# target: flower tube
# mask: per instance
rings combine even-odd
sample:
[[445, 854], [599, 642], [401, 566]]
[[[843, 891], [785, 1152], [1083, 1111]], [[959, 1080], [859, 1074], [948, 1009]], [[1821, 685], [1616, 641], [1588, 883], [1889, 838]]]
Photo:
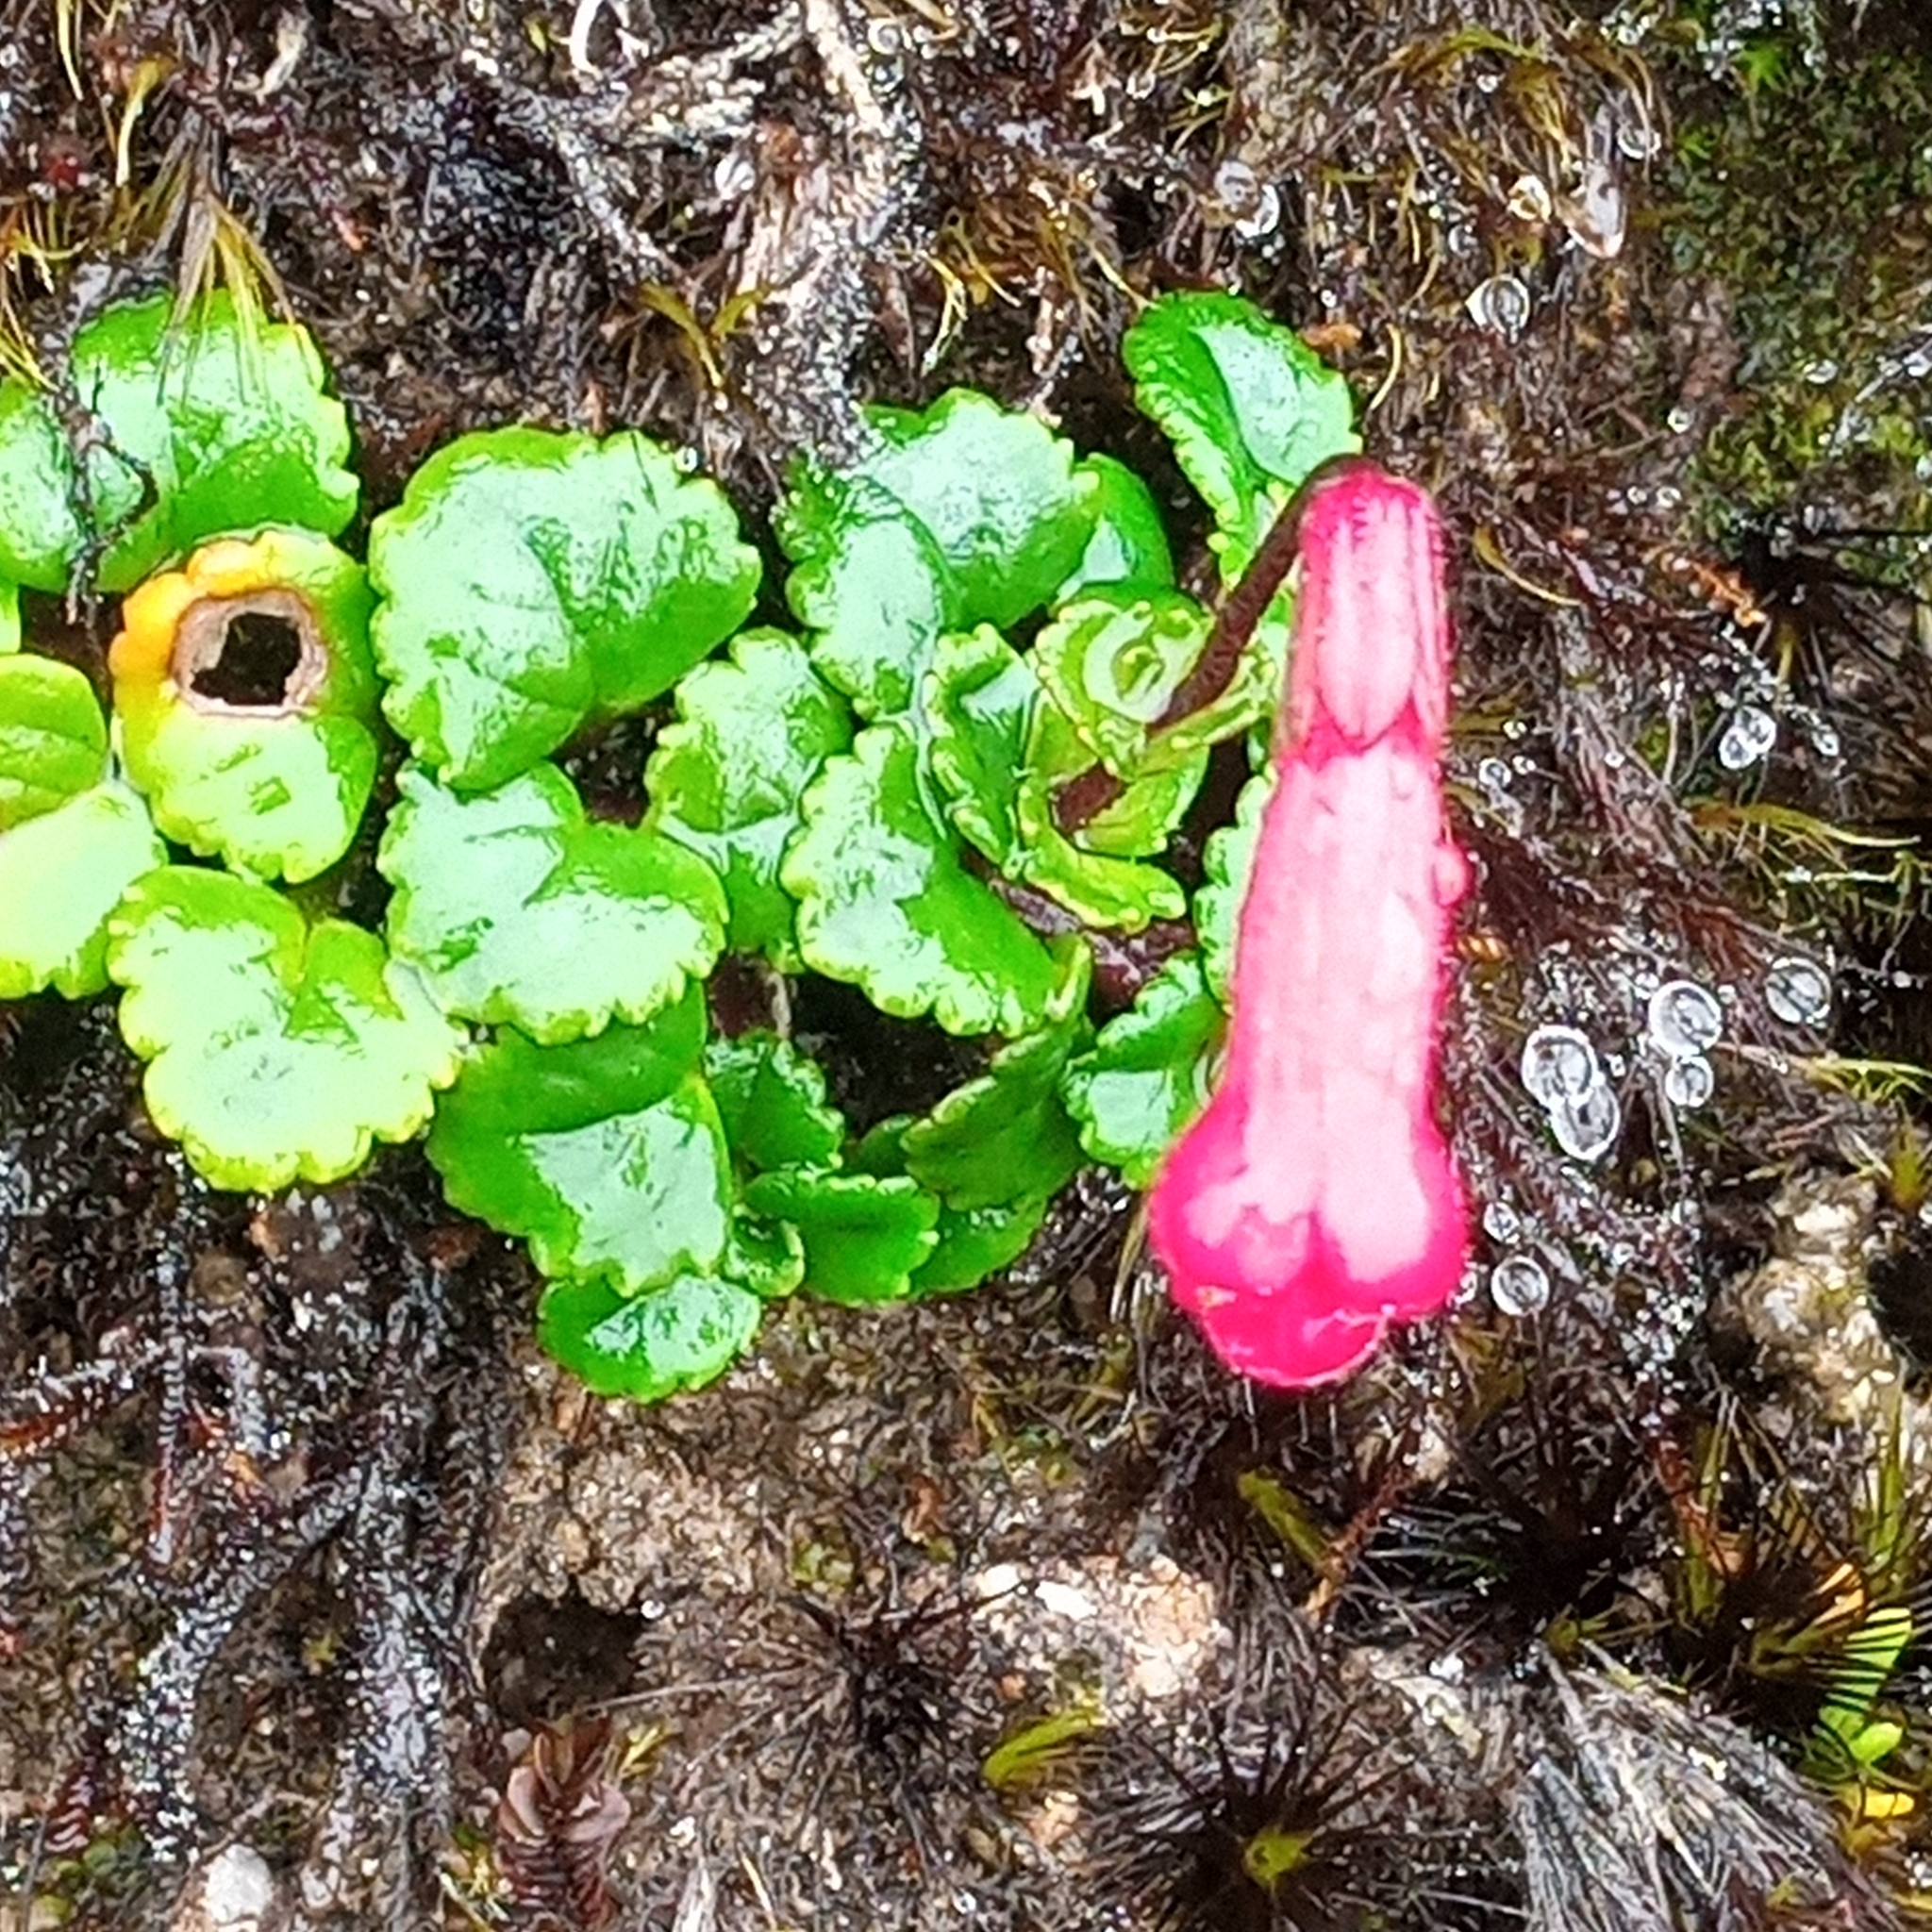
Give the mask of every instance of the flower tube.
[[1300, 523], [1302, 578], [1292, 668], [1275, 741], [1276, 785], [1265, 809], [1236, 938], [1230, 1031], [1223, 1074], [1206, 1110], [1168, 1154], [1148, 1198], [1150, 1238], [1176, 1296], [1229, 1367], [1264, 1383], [1302, 1388], [1343, 1377], [1368, 1356], [1390, 1324], [1439, 1310], [1457, 1290], [1468, 1254], [1464, 1201], [1436, 1114], [1439, 1026], [1455, 907], [1467, 886], [1467, 866], [1445, 832], [1439, 763], [1446, 724], [1449, 645], [1438, 516], [1422, 490], [1359, 463], [1315, 486]]

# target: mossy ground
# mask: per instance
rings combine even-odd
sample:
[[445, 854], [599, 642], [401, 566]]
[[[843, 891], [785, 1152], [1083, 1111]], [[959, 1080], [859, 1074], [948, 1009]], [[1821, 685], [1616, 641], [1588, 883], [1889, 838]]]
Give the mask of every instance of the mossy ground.
[[[233, 1845], [263, 1861], [276, 1925], [1023, 1926], [1890, 1925], [1924, 1903], [1927, 1877], [1927, 1143], [1931, 710], [1920, 621], [1924, 526], [1932, 41], [1914, 5], [1487, 6], [1477, 26], [1451, 0], [897, 0], [508, 6], [488, 0], [0, 0], [0, 356], [53, 373], [79, 316], [131, 286], [251, 283], [314, 328], [352, 410], [373, 511], [444, 437], [503, 419], [644, 428], [692, 444], [756, 519], [794, 448], [839, 446], [858, 397], [919, 403], [958, 382], [1036, 406], [1181, 492], [1126, 395], [1115, 350], [1139, 296], [1178, 284], [1238, 286], [1309, 332], [1357, 385], [1371, 451], [1438, 491], [1458, 544], [1457, 828], [1476, 863], [1448, 1049], [1458, 1153], [1483, 1214], [1479, 1264], [1534, 1257], [1552, 1300], [1526, 1320], [1471, 1298], [1331, 1395], [1260, 1397], [1207, 1362], [1135, 1263], [1130, 1200], [1090, 1176], [1010, 1284], [915, 1312], [790, 1308], [724, 1383], [650, 1413], [591, 1402], [534, 1356], [525, 1264], [449, 1215], [408, 1150], [320, 1200], [210, 1197], [144, 1128], [110, 1014], [32, 1003], [0, 1019], [0, 1924], [150, 1926], [209, 1924], [209, 1859]], [[1600, 1163], [1565, 1160], [1515, 1074], [1527, 1029], [1556, 1020], [1590, 1032], [1620, 1083], [1624, 1130]], [[1643, 1029], [1648, 991], [1682, 975], [1724, 993], [1712, 1103], [1673, 1103]], [[1829, 1015], [1793, 1024], [1772, 969], [1798, 956], [1832, 975]], [[112, 613], [33, 609], [66, 656], [97, 668]], [[645, 725], [581, 750], [600, 791], [635, 787]], [[1902, 1725], [1863, 1778], [1819, 1721]], [[1734, 766], [1719, 749], [1742, 707], [1774, 723], [1771, 756]], [[836, 1077], [862, 1092], [883, 1041], [848, 1014]]]

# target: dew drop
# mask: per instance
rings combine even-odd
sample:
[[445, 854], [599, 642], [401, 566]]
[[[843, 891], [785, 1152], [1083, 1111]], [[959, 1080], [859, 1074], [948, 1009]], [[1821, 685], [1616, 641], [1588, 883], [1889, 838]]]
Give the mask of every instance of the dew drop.
[[1767, 1006], [1776, 1018], [1794, 1026], [1817, 1026], [1829, 1015], [1832, 984], [1823, 969], [1808, 959], [1790, 955], [1774, 961], [1765, 978], [1764, 993]]
[[1524, 1043], [1520, 1071], [1524, 1089], [1541, 1104], [1551, 1108], [1560, 1100], [1575, 1100], [1601, 1085], [1601, 1072], [1595, 1050], [1586, 1036], [1574, 1027], [1547, 1024], [1534, 1028]]
[[1472, 319], [1481, 326], [1512, 341], [1518, 338], [1529, 322], [1532, 304], [1528, 290], [1517, 276], [1502, 274], [1480, 283], [1470, 294], [1464, 305]]
[[1650, 1040], [1666, 1058], [1674, 1060], [1702, 1055], [1720, 1038], [1723, 1028], [1723, 1013], [1716, 998], [1707, 988], [1687, 979], [1672, 979], [1661, 984], [1650, 996], [1647, 1011], [1647, 1029]]
[[1550, 1124], [1558, 1145], [1572, 1158], [1584, 1162], [1595, 1162], [1614, 1146], [1621, 1129], [1621, 1108], [1613, 1090], [1600, 1081], [1577, 1095], [1564, 1095], [1549, 1105]]
[[1273, 183], [1263, 183], [1259, 188], [1253, 212], [1234, 223], [1234, 233], [1242, 240], [1253, 241], [1261, 239], [1271, 234], [1279, 226], [1281, 214], [1281, 197], [1278, 190]]
[[1622, 119], [1617, 129], [1617, 147], [1626, 158], [1639, 161], [1650, 159], [1657, 153], [1661, 145], [1661, 138], [1645, 119]]
[[1776, 723], [1771, 713], [1757, 705], [1742, 704], [1733, 712], [1721, 738], [1717, 750], [1718, 762], [1727, 771], [1742, 771], [1763, 759], [1771, 750], [1776, 739]]
[[1699, 1053], [1674, 1059], [1665, 1071], [1662, 1084], [1665, 1096], [1675, 1107], [1689, 1110], [1701, 1107], [1708, 1101], [1714, 1090], [1715, 1076], [1710, 1062]]
[[1256, 240], [1271, 232], [1279, 224], [1281, 196], [1272, 185], [1263, 183], [1250, 165], [1235, 157], [1223, 161], [1213, 178], [1211, 190], [1213, 211], [1243, 239]]
[[1521, 1230], [1520, 1218], [1512, 1206], [1503, 1200], [1492, 1200], [1485, 1206], [1482, 1217], [1482, 1226], [1489, 1237], [1499, 1243], [1507, 1243], [1516, 1239]]
[[1541, 1265], [1530, 1257], [1520, 1255], [1506, 1257], [1491, 1270], [1489, 1283], [1491, 1304], [1502, 1314], [1519, 1318], [1538, 1312], [1548, 1304], [1551, 1289], [1549, 1278]]

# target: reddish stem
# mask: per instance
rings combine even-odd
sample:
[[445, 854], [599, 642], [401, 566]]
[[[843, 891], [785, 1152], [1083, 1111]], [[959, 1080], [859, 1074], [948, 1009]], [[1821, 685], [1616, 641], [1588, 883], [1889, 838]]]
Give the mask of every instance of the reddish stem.
[[1050, 939], [1076, 932], [1086, 940], [1093, 956], [1093, 987], [1103, 1008], [1108, 1011], [1125, 1009], [1169, 960], [1197, 943], [1193, 925], [1188, 921], [1156, 920], [1133, 936], [1087, 925], [1055, 900], [1032, 887], [990, 871], [983, 875], [988, 885], [1035, 934]]

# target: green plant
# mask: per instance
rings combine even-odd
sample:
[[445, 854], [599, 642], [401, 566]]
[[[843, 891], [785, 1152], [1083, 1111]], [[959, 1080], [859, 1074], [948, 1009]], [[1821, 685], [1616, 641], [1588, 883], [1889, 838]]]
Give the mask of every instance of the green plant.
[[[1081, 456], [1040, 420], [959, 390], [922, 410], [873, 408], [866, 454], [843, 468], [803, 459], [775, 517], [797, 632], [754, 625], [760, 566], [724, 494], [648, 439], [508, 428], [462, 437], [431, 457], [370, 530], [366, 569], [331, 543], [356, 511], [343, 417], [305, 333], [254, 323], [213, 297], [174, 327], [160, 299], [104, 313], [74, 343], [67, 411], [20, 379], [0, 399], [0, 997], [122, 990], [122, 1031], [145, 1061], [148, 1110], [215, 1186], [250, 1191], [345, 1178], [379, 1141], [422, 1135], [453, 1205], [525, 1241], [547, 1283], [538, 1319], [543, 1344], [597, 1390], [653, 1399], [716, 1375], [754, 1337], [766, 1302], [798, 1291], [859, 1305], [966, 1290], [1017, 1257], [1082, 1159], [1110, 1161], [1140, 1185], [1202, 1102], [1224, 1031], [1230, 941], [1267, 780], [1253, 774], [1194, 879], [1174, 858], [1212, 758], [1245, 758], [1279, 691], [1290, 614], [1285, 591], [1231, 619], [1179, 589], [1163, 521], [1144, 482], [1108, 456]], [[1224, 592], [1241, 577], [1308, 471], [1355, 445], [1347, 391], [1293, 336], [1232, 296], [1191, 294], [1154, 304], [1124, 344], [1141, 407], [1167, 431], [1210, 513]], [[814, 974], [859, 987], [877, 1008], [975, 1041], [967, 1075], [923, 1111], [855, 1124], [787, 1024], [783, 979]], [[80, 670], [16, 648], [16, 591], [127, 592], [113, 650], [114, 731]], [[593, 817], [557, 756], [619, 719], [660, 706], [636, 825]], [[403, 755], [373, 863], [391, 891], [379, 932], [333, 916], [368, 875], [359, 832], [394, 733]], [[1095, 1029], [1095, 952], [1108, 958], [1115, 1015]], [[779, 991], [749, 1019], [724, 981]]]

